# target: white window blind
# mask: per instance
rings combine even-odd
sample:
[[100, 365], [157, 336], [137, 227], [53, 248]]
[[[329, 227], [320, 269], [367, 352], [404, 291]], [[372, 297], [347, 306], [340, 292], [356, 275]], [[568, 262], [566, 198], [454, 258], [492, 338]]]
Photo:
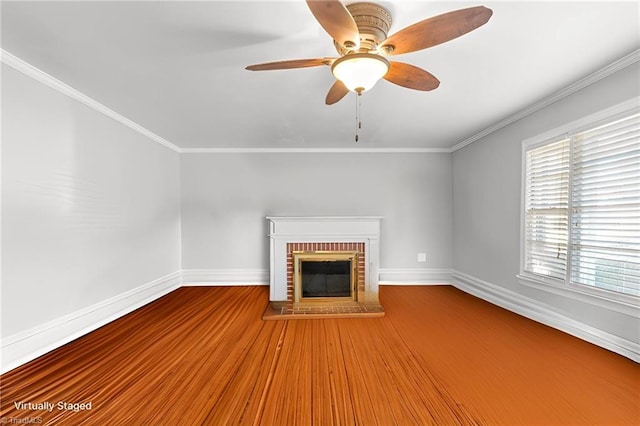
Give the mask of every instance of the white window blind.
[[635, 112], [608, 121], [595, 127], [527, 148], [525, 153], [524, 242], [523, 271], [549, 278], [553, 281], [640, 296], [640, 113]]
[[640, 295], [640, 115], [636, 114], [582, 133], [573, 137], [572, 203], [571, 228], [571, 281], [577, 283], [629, 294]]
[[525, 249], [525, 270], [537, 274], [564, 280], [566, 273], [567, 246], [568, 232], [569, 170], [569, 139], [564, 139], [527, 151], [526, 166]]

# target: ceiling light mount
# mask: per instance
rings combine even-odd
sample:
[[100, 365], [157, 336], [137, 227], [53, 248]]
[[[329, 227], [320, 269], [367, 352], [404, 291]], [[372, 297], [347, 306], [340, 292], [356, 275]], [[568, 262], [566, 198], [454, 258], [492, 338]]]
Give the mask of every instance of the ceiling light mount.
[[[378, 45], [387, 38], [387, 35], [392, 23], [392, 17], [389, 11], [379, 5], [368, 2], [358, 2], [346, 5], [346, 7], [353, 18], [358, 28], [360, 35], [360, 47], [358, 51], [365, 53], [377, 52]], [[351, 52], [353, 48], [349, 48], [334, 41], [334, 46], [340, 55], [345, 55]]]

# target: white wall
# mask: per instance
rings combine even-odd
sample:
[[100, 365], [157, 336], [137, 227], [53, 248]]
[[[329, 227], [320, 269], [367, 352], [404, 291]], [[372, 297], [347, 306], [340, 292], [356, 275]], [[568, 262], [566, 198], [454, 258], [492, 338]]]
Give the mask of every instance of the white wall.
[[475, 278], [539, 302], [559, 313], [588, 326], [640, 344], [640, 327], [638, 319], [632, 316], [521, 285], [516, 277], [519, 272], [519, 239], [521, 187], [521, 146], [523, 140], [629, 99], [640, 94], [638, 78], [640, 66], [636, 63], [526, 117], [453, 153], [454, 233], [454, 269]]
[[1, 335], [3, 339], [37, 328], [133, 290], [178, 270], [180, 254], [179, 219], [179, 154], [154, 142], [91, 108], [3, 64], [2, 69], [2, 267]]
[[[183, 154], [181, 168], [183, 269], [267, 269], [269, 259], [266, 216], [337, 216], [360, 215], [383, 216], [381, 227], [381, 268], [452, 268], [452, 225], [451, 154], [361, 153], [252, 153], [248, 154]], [[427, 263], [417, 263], [417, 252], [427, 252]]]
[[[1, 318], [2, 356], [7, 356], [6, 342], [19, 344], [48, 324], [64, 321], [87, 309], [135, 292], [172, 274], [175, 285], [179, 284], [178, 270], [228, 271], [267, 271], [269, 258], [266, 216], [311, 215], [382, 215], [381, 271], [407, 272], [453, 269], [500, 289], [535, 300], [579, 322], [638, 343], [640, 332], [637, 318], [519, 285], [517, 279], [519, 254], [520, 158], [521, 140], [638, 95], [638, 63], [452, 154], [398, 153], [177, 154], [126, 126], [2, 64], [2, 283]], [[417, 263], [416, 253], [427, 252], [427, 263]], [[13, 352], [24, 355], [24, 345]]]

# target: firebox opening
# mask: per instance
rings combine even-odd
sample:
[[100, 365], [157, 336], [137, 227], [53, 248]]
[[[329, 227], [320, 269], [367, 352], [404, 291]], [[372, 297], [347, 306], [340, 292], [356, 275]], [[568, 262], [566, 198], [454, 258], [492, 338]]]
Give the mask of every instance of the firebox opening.
[[351, 261], [301, 261], [302, 295], [303, 298], [324, 297], [351, 297]]
[[303, 304], [322, 304], [326, 305], [357, 302], [359, 297], [357, 287], [359, 273], [357, 269], [358, 261], [358, 251], [344, 250], [340, 251], [293, 251], [293, 293], [294, 307]]

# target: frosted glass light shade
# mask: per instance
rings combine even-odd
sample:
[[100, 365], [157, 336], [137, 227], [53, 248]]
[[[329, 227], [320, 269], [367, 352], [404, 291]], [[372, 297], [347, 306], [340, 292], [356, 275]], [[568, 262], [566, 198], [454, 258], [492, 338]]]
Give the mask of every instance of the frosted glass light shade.
[[367, 53], [356, 53], [354, 54], [349, 54], [337, 59], [333, 64], [331, 68], [333, 74], [338, 79], [351, 91], [358, 92], [366, 91], [372, 88], [378, 80], [382, 78], [389, 70], [389, 62], [381, 56]]

